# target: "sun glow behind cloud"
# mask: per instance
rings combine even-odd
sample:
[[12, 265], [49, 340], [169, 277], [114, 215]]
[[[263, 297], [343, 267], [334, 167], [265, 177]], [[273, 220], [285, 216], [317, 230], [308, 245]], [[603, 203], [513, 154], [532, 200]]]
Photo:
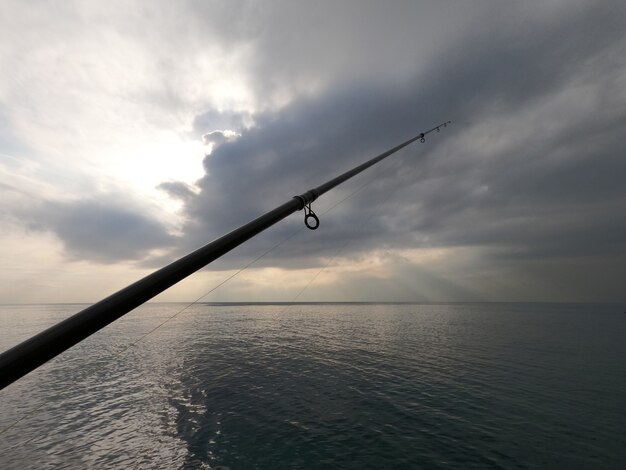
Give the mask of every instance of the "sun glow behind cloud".
[[[241, 62], [251, 51], [244, 45], [224, 51], [217, 42], [189, 50], [185, 42], [151, 43], [149, 35], [179, 27], [166, 7], [145, 15], [140, 5], [126, 5], [122, 10], [97, 4], [61, 5], [64, 15], [59, 16], [52, 5], [40, 5], [39, 9], [15, 3], [13, 25], [20, 30], [19, 37], [11, 34], [11, 28], [5, 28], [0, 53], [3, 69], [11, 72], [0, 75], [0, 95], [6, 117], [5, 128], [18, 148], [13, 158], [19, 159], [19, 176], [56, 188], [57, 198], [63, 199], [123, 191], [158, 206], [162, 214], [154, 214], [175, 224], [181, 203], [156, 187], [164, 181], [179, 181], [191, 185], [204, 174], [201, 160], [212, 150], [203, 143], [201, 133], [194, 131], [194, 118], [204, 109], [228, 110], [251, 115], [255, 110], [254, 100], [241, 69]], [[139, 15], [143, 26], [139, 27], [135, 24]], [[180, 35], [180, 31], [171, 31], [172, 36]], [[190, 23], [185, 28], [201, 27]], [[13, 171], [8, 165], [5, 173]]]
[[[250, 115], [256, 106], [241, 70], [241, 61], [248, 52], [246, 46], [225, 50], [216, 42], [188, 49], [190, 42], [162, 41], [153, 36], [179, 27], [165, 6], [146, 15], [141, 5], [109, 6], [98, 3], [52, 5], [42, 3], [36, 8], [16, 1], [11, 8], [11, 28], [5, 21], [0, 33], [0, 63], [4, 72], [0, 77], [0, 122], [3, 126], [3, 135], [0, 139], [0, 192], [4, 207], [17, 209], [14, 215], [6, 214], [1, 235], [4, 254], [5, 271], [0, 301], [38, 300], [69, 301], [90, 301], [112, 291], [108, 287], [123, 287], [118, 280], [131, 281], [150, 271], [134, 266], [135, 261], [104, 265], [91, 261], [72, 260], [66, 247], [49, 231], [41, 231], [41, 225], [34, 221], [25, 229], [17, 222], [23, 209], [47, 211], [50, 204], [78, 205], [82, 201], [113, 201], [119, 207], [123, 197], [129, 209], [161, 222], [173, 233], [179, 234], [184, 218], [181, 201], [157, 186], [166, 181], [184, 182], [191, 188], [204, 173], [202, 162], [208, 150], [201, 135], [213, 129], [194, 130], [194, 118], [205, 109], [230, 110]], [[34, 279], [47, 279], [57, 285], [57, 290], [42, 287], [39, 294], [22, 292], [17, 286], [34, 283]], [[90, 270], [100, 276], [100, 281], [92, 283], [66, 278], [71, 271], [85, 273]], [[33, 280], [29, 281], [16, 274], [24, 270], [16, 265], [18, 261], [27, 268]], [[180, 30], [170, 31], [170, 37], [180, 36]], [[183, 29], [194, 28], [189, 22]]]

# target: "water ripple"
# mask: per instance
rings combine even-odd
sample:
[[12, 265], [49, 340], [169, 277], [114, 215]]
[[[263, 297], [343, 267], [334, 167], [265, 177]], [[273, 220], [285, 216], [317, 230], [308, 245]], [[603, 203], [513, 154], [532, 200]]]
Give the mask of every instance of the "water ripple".
[[[4, 427], [40, 404], [42, 408], [5, 434], [0, 444], [1, 468], [82, 468], [89, 467], [262, 469], [267, 468], [555, 468], [626, 468], [626, 442], [624, 430], [626, 370], [626, 323], [613, 306], [494, 304], [444, 305], [300, 305], [289, 307], [266, 305], [197, 305], [115, 359], [111, 357], [181, 307], [173, 304], [153, 304], [142, 308], [3, 391], [0, 397], [0, 425]], [[75, 306], [46, 306], [26, 316], [23, 307], [0, 307], [1, 345], [6, 348], [74, 310]]]

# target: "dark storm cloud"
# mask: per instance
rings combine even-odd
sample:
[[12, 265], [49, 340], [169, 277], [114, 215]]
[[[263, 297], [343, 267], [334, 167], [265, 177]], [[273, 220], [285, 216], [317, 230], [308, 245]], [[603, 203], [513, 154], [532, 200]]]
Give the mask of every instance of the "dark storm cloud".
[[137, 208], [130, 207], [127, 202], [102, 198], [97, 199], [67, 202], [47, 202], [21, 216], [29, 221], [32, 229], [52, 232], [60, 239], [69, 258], [95, 261], [108, 264], [126, 260], [136, 260], [145, 257], [152, 249], [170, 247], [175, 240], [161, 224], [144, 214]]
[[[621, 177], [626, 173], [622, 136], [626, 134], [626, 105], [623, 94], [625, 33], [621, 2], [607, 2], [561, 6], [535, 17], [508, 15], [501, 7], [485, 20], [482, 28], [455, 32], [458, 40], [439, 52], [427, 65], [403, 78], [387, 82], [374, 79], [340, 81], [317, 94], [301, 97], [282, 109], [255, 116], [256, 127], [243, 131], [238, 141], [226, 143], [205, 159], [206, 176], [197, 183], [202, 191], [187, 202], [187, 239], [194, 246], [221, 234], [330, 177], [442, 120], [454, 119], [454, 126], [428, 139], [427, 144], [404, 151], [359, 198], [353, 198], [322, 219], [322, 231], [304, 235], [302, 243], [278, 251], [269, 262], [283, 267], [314, 266], [353, 236], [360, 220], [374, 214], [343, 254], [357, 257], [372, 248], [473, 247], [483, 249], [483, 264], [618, 255], [624, 252], [626, 191]], [[236, 252], [245, 259], [280, 239], [302, 221], [298, 219], [276, 228], [260, 241]], [[348, 189], [324, 197], [337, 200]], [[243, 261], [231, 255], [233, 265]], [[527, 269], [520, 265], [518, 277]]]

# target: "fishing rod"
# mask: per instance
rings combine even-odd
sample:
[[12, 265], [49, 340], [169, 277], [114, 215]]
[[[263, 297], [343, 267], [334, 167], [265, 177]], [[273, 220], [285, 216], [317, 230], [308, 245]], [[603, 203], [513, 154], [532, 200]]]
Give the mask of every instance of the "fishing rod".
[[412, 138], [315, 188], [293, 198], [272, 210], [226, 234], [191, 253], [143, 278], [6, 351], [0, 355], [0, 390], [147, 301], [261, 232], [295, 212], [304, 210], [304, 222], [309, 229], [314, 230], [319, 227], [320, 220], [311, 208], [311, 203], [325, 193], [410, 144], [418, 140], [424, 144], [426, 135], [448, 125], [452, 121], [447, 121]]

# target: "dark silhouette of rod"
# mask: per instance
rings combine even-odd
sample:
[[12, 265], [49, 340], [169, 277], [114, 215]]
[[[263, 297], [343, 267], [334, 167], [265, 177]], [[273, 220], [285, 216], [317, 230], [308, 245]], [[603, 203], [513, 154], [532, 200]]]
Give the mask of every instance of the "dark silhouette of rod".
[[[418, 135], [319, 186], [291, 199], [274, 209], [170, 264], [64, 320], [1, 354], [0, 359], [0, 390], [18, 379], [165, 290], [286, 217], [299, 210], [305, 209], [305, 222], [309, 228], [317, 228], [319, 221], [310, 208], [310, 204], [323, 194], [394, 153], [417, 140], [423, 142], [426, 135], [450, 123], [448, 121]], [[312, 227], [307, 220], [312, 216], [317, 223]]]

